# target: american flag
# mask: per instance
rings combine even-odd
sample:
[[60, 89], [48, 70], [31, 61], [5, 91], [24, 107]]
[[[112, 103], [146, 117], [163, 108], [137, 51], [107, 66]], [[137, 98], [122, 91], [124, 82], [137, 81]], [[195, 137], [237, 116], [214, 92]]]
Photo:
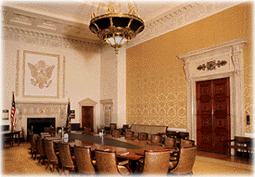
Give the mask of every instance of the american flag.
[[12, 131], [15, 131], [16, 125], [15, 112], [16, 112], [15, 103], [14, 92], [11, 94], [13, 95], [12, 104], [11, 113], [11, 117]]
[[67, 132], [70, 132], [71, 130], [71, 120], [70, 115], [71, 117], [70, 104], [70, 100], [68, 100], [67, 114], [67, 120], [66, 124]]

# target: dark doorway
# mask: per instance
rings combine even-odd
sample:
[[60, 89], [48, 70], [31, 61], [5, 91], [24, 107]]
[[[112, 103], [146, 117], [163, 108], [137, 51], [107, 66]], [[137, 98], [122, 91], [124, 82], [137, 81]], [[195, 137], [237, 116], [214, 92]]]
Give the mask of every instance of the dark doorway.
[[92, 132], [93, 130], [93, 106], [82, 106], [82, 128], [86, 127], [87, 128], [91, 128]]
[[200, 81], [196, 83], [196, 89], [197, 111], [197, 148], [203, 150], [216, 152], [221, 153], [228, 153], [229, 149], [224, 147], [225, 140], [230, 140], [230, 95], [229, 82], [229, 78], [218, 79], [205, 81]]

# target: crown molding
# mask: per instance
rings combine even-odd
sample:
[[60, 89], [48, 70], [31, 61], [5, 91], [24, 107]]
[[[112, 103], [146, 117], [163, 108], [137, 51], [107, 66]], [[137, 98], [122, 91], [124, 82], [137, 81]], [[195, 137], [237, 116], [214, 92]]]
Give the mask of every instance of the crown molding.
[[224, 10], [232, 7], [238, 4], [242, 3], [242, 1], [237, 2], [191, 2], [185, 3], [170, 11], [162, 15], [161, 15], [145, 24], [145, 30], [135, 38], [131, 41], [128, 43], [127, 48], [132, 47], [139, 44], [147, 41], [151, 39], [172, 31], [207, 17], [215, 14]]
[[9, 25], [4, 25], [3, 28], [3, 32], [2, 36], [4, 40], [18, 41], [22, 41], [28, 43], [36, 44], [40, 45], [44, 45], [52, 47], [69, 48], [74, 48], [78, 50], [80, 50], [86, 48], [86, 50], [90, 50], [92, 51], [99, 50], [102, 44], [101, 42], [94, 41], [90, 41], [86, 39], [79, 38], [57, 34], [53, 34], [45, 32], [28, 29], [20, 27], [17, 27]]

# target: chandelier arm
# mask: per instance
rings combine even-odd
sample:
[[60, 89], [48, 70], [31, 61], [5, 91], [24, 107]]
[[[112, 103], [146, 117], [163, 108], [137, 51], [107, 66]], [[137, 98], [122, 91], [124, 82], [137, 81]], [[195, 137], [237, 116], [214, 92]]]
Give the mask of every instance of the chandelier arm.
[[112, 17], [108, 18], [110, 19], [110, 26], [113, 26], [113, 22]]
[[131, 22], [134, 20], [132, 19], [131, 18], [126, 28], [130, 28]]
[[142, 26], [141, 25], [138, 29], [138, 30], [135, 31], [136, 34], [139, 33], [140, 29], [144, 27]]
[[96, 23], [93, 23], [96, 27], [99, 33], [100, 30], [101, 32], [101, 30]]

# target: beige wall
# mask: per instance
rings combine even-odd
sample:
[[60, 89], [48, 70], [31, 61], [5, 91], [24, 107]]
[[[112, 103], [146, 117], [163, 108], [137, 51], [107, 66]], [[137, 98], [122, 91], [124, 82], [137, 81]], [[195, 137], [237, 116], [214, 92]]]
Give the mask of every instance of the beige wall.
[[[100, 119], [100, 51], [98, 46], [80, 41], [76, 40], [77, 43], [72, 43], [67, 40], [64, 41], [60, 38], [42, 38], [42, 36], [30, 35], [18, 31], [6, 29], [3, 34], [4, 40], [3, 40], [2, 67], [2, 83], [1, 105], [3, 109], [11, 109], [12, 92], [15, 92], [15, 96], [16, 102], [56, 102], [67, 103], [68, 98], [70, 98], [71, 109], [75, 111], [75, 119], [72, 119], [72, 123], [81, 123], [80, 114], [80, 110], [78, 102], [84, 99], [89, 98], [99, 103], [95, 107], [95, 113], [94, 118], [97, 123]], [[23, 87], [23, 53], [25, 50], [35, 52], [58, 55], [60, 59], [59, 66], [59, 98], [29, 97], [23, 97], [22, 93]], [[18, 129], [26, 124], [25, 120], [18, 119], [17, 126], [18, 124]], [[66, 118], [64, 118], [58, 126], [65, 126]], [[36, 116], [47, 117], [47, 109], [45, 114], [44, 112]], [[10, 120], [6, 121], [2, 121], [2, 124], [10, 124]], [[33, 89], [33, 84], [27, 89]], [[18, 113], [16, 113], [17, 117]]]
[[[240, 38], [248, 38], [249, 41], [244, 48], [244, 67], [245, 109], [252, 116], [252, 95], [251, 91], [252, 77], [252, 70], [251, 65], [252, 61], [251, 50], [252, 49], [251, 42], [251, 4], [241, 4], [221, 12], [209, 17], [193, 23], [138, 45], [127, 49], [127, 73], [126, 77], [127, 83], [127, 123], [131, 124], [134, 123], [145, 124], [166, 125], [175, 128], [186, 128], [186, 107], [190, 105], [186, 105], [186, 87], [185, 74], [183, 69], [184, 63], [176, 57], [188, 52], [218, 44]], [[245, 133], [252, 133], [252, 126], [245, 125]]]

